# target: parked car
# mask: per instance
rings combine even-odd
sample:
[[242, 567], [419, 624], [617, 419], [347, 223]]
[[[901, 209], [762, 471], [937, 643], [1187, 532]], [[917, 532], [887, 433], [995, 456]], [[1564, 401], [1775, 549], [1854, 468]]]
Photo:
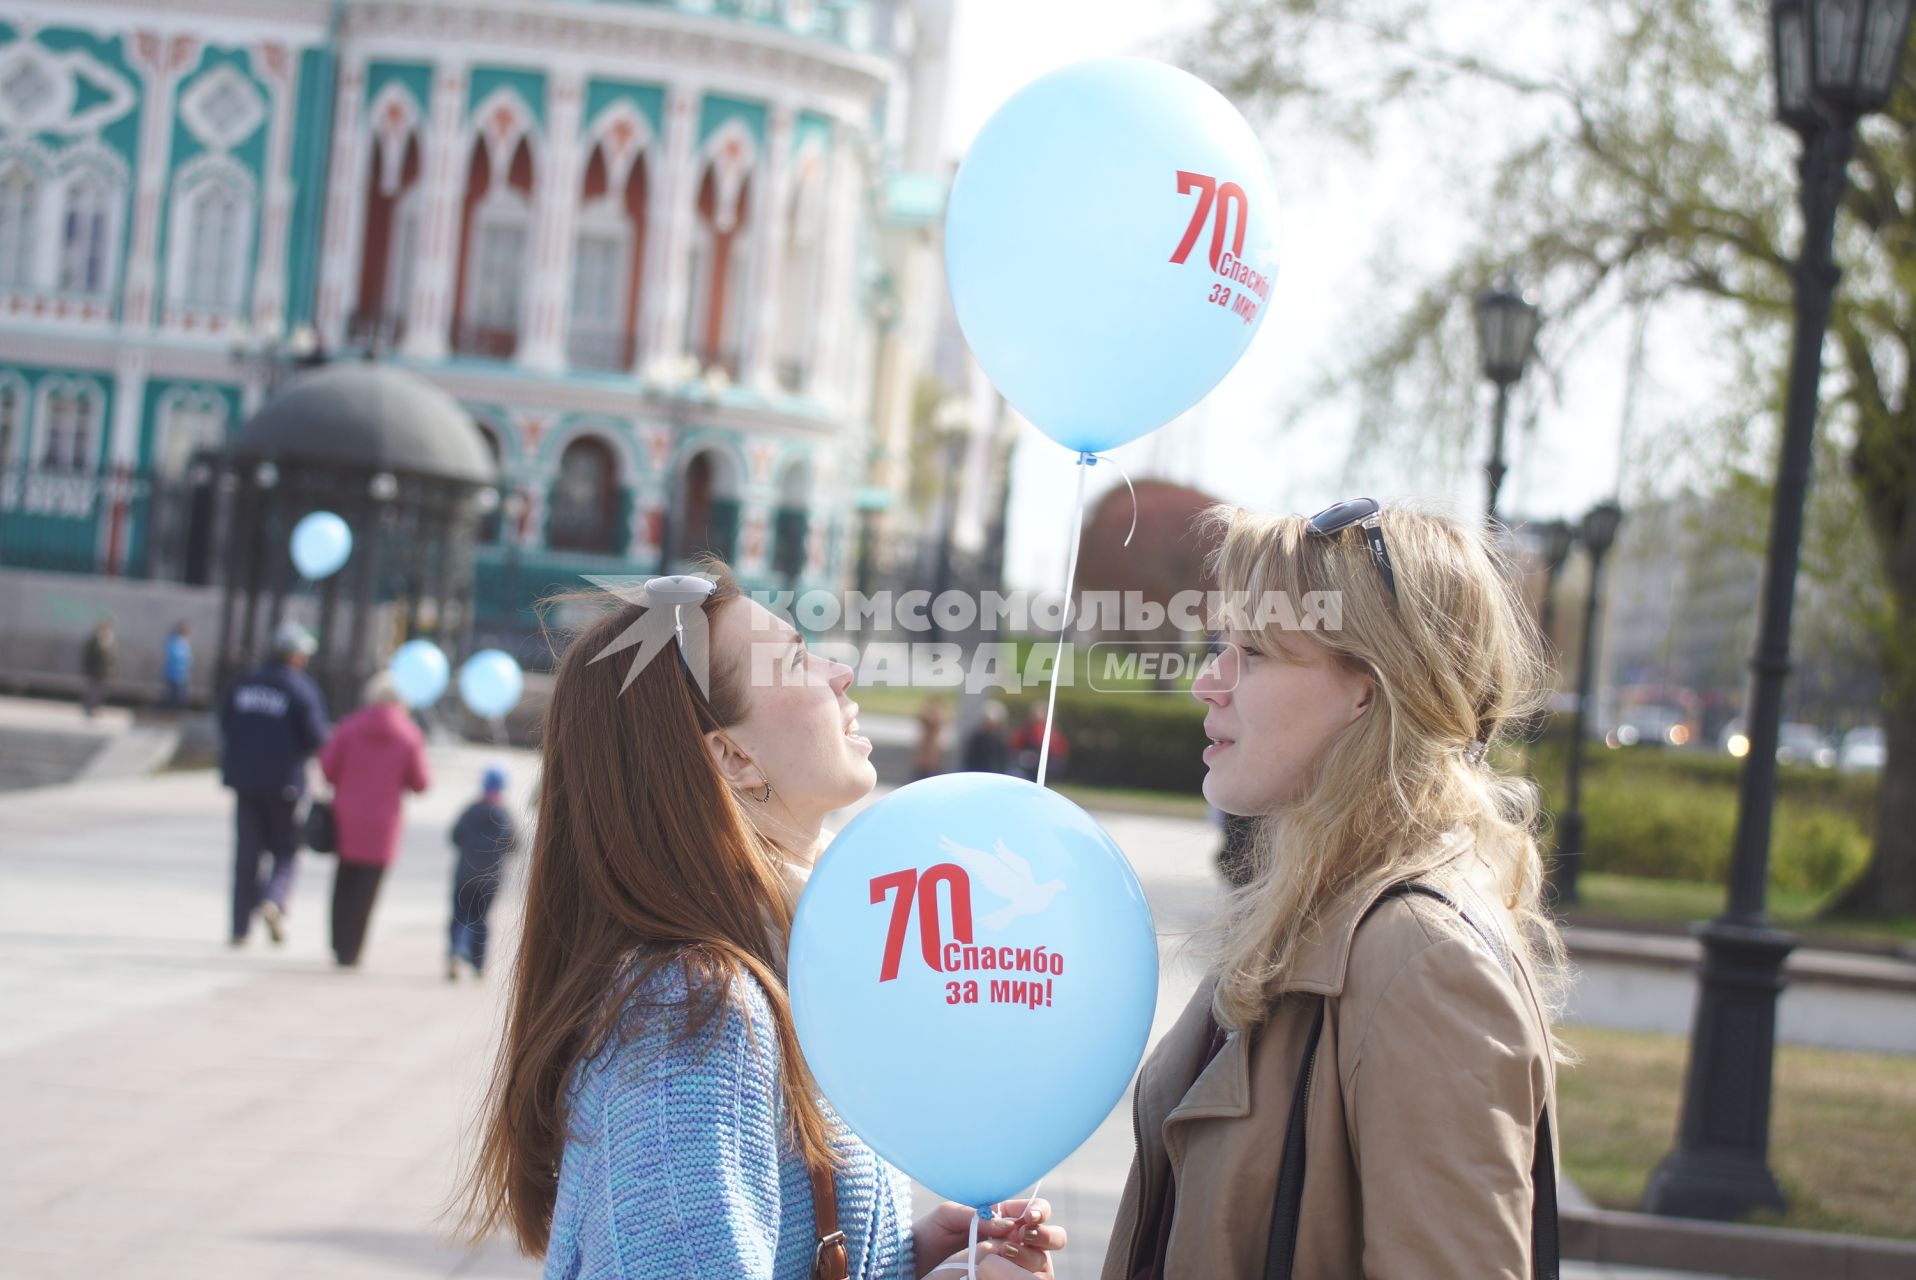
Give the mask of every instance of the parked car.
[[1844, 772], [1874, 772], [1883, 769], [1886, 758], [1886, 743], [1883, 729], [1872, 726], [1862, 726], [1850, 730], [1843, 736], [1838, 753], [1837, 767]]
[[1679, 708], [1657, 704], [1643, 704], [1622, 709], [1615, 724], [1605, 736], [1606, 744], [1612, 748], [1642, 746], [1685, 746], [1691, 741], [1693, 731], [1684, 714]]
[[[1799, 722], [1787, 722], [1780, 726], [1776, 758], [1779, 763], [1831, 768], [1837, 763], [1837, 751], [1827, 736], [1813, 725]], [[1750, 745], [1744, 724], [1739, 717], [1726, 725], [1721, 737], [1722, 746], [1730, 755], [1741, 758], [1748, 754]]]

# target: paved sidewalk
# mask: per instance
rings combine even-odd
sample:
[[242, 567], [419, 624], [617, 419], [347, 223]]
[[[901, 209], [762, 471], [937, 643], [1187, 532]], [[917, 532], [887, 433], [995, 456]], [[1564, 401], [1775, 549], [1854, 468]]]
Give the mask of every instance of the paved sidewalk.
[[[384, 888], [362, 972], [336, 972], [324, 947], [328, 861], [305, 854], [289, 946], [274, 950], [260, 936], [241, 953], [223, 946], [229, 866], [230, 800], [207, 772], [0, 795], [0, 1152], [0, 1276], [221, 1280], [225, 1277], [531, 1277], [539, 1268], [496, 1243], [472, 1255], [446, 1242], [444, 1217], [497, 1028], [501, 983], [447, 985], [442, 970], [450, 853], [443, 835], [487, 760], [509, 757], [519, 798], [533, 779], [526, 754], [454, 746], [433, 749], [434, 790], [410, 803], [403, 853]], [[1197, 977], [1178, 946], [1215, 906], [1211, 828], [1187, 820], [1109, 814], [1103, 822], [1136, 863], [1166, 938], [1158, 1030], [1177, 1015]], [[1063, 1280], [1095, 1277], [1132, 1148], [1126, 1103], [1043, 1187], [1075, 1239], [1057, 1267]], [[1652, 1273], [1569, 1266], [1565, 1275], [1648, 1278]], [[502, 901], [505, 955], [517, 897]]]

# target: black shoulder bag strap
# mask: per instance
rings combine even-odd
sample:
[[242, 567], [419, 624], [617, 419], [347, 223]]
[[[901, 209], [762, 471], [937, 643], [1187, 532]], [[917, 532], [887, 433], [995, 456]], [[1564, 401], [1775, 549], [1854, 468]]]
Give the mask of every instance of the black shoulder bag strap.
[[[1309, 1091], [1325, 1015], [1325, 998], [1318, 996], [1297, 1078], [1280, 1166], [1265, 1268], [1265, 1280], [1291, 1280], [1301, 1214], [1306, 1152], [1305, 1139]], [[1559, 1280], [1558, 1212], [1554, 1153], [1550, 1115], [1546, 1104], [1538, 1119], [1531, 1172], [1533, 1187], [1532, 1234], [1532, 1280]], [[1461, 918], [1479, 935], [1507, 974], [1512, 968], [1501, 939], [1441, 891], [1414, 881], [1387, 888], [1371, 909], [1392, 897], [1414, 892], [1438, 899], [1457, 910]]]

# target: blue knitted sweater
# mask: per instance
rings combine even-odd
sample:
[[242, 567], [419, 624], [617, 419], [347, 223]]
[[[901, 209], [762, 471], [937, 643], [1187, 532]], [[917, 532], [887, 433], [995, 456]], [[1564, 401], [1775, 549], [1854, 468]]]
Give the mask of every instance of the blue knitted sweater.
[[[709, 1277], [731, 1280], [807, 1280], [816, 1241], [811, 1186], [806, 1165], [787, 1135], [775, 1024], [764, 991], [749, 976], [734, 983], [734, 994], [699, 1043], [675, 1044], [684, 1025], [686, 986], [682, 969], [665, 968], [644, 995], [643, 1015], [629, 1009], [624, 1038], [578, 1066], [568, 1086], [570, 1132], [563, 1155], [544, 1274], [546, 1280], [686, 1280]], [[909, 1181], [841, 1127], [836, 1145], [845, 1158], [837, 1177], [839, 1227], [847, 1234], [852, 1280], [910, 1280], [915, 1275]]]

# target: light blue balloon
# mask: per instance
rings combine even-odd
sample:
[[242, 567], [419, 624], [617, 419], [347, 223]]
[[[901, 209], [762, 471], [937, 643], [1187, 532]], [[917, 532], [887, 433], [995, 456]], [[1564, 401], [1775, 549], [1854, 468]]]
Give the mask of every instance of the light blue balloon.
[[790, 945], [788, 981], [796, 1028], [808, 1065], [838, 1115], [885, 1159], [951, 1200], [980, 1207], [1023, 1192], [1083, 1143], [1121, 1098], [1146, 1046], [1156, 1002], [1158, 958], [1153, 921], [1139, 882], [1116, 844], [1087, 813], [1056, 793], [1006, 775], [962, 773], [926, 779], [901, 788], [856, 817], [823, 853], [799, 901]]
[[350, 554], [353, 542], [351, 529], [342, 518], [332, 512], [313, 512], [304, 517], [295, 525], [291, 538], [291, 554], [295, 567], [304, 578], [316, 580], [329, 576], [343, 566]]
[[475, 653], [462, 665], [459, 675], [459, 687], [462, 699], [473, 713], [487, 719], [503, 717], [516, 705], [523, 691], [523, 673], [518, 663], [510, 655], [499, 649], [485, 649]]
[[1269, 311], [1276, 265], [1276, 196], [1267, 156], [1247, 122], [1223, 96], [1196, 77], [1162, 63], [1122, 56], [1075, 63], [1028, 84], [995, 112], [975, 138], [954, 181], [944, 223], [950, 296], [967, 343], [998, 389], [1034, 425], [1073, 451], [1103, 451], [1147, 434], [1198, 402], [1236, 364]]
[[420, 639], [404, 643], [394, 653], [388, 668], [395, 690], [406, 705], [415, 709], [429, 706], [438, 700], [449, 683], [450, 667], [444, 653], [431, 641]]

